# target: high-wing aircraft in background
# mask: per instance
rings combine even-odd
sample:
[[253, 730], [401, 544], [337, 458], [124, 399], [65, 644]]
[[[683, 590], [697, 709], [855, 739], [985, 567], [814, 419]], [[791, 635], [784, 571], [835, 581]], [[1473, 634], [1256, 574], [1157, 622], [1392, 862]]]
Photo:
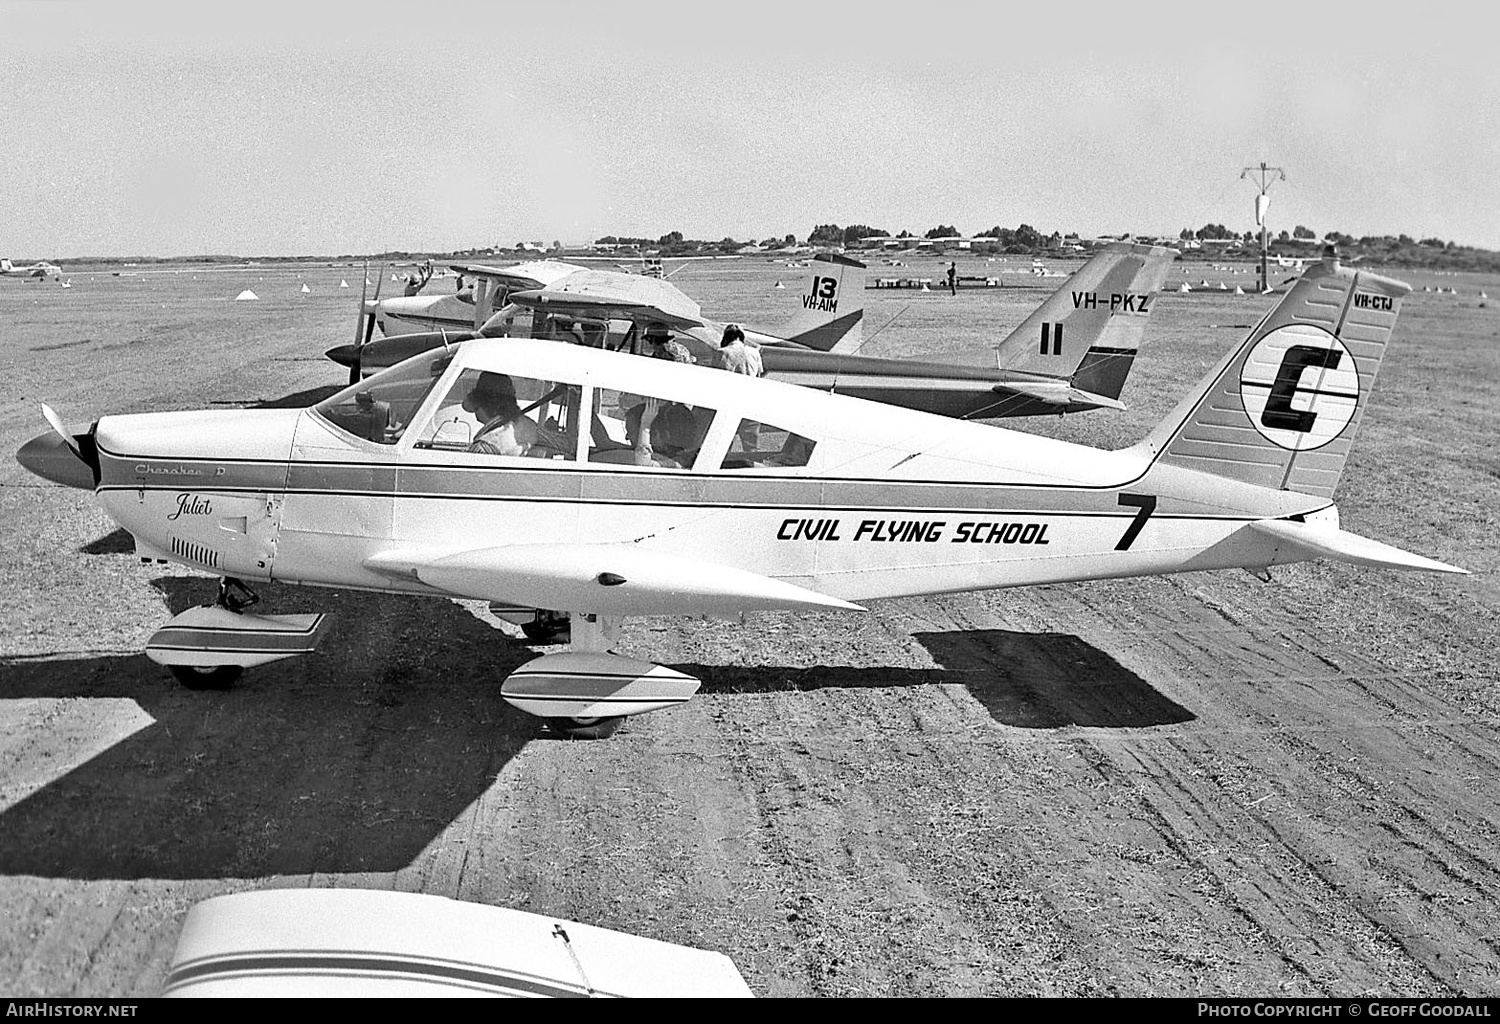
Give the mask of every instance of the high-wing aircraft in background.
[[[747, 341], [759, 346], [766, 375], [772, 379], [961, 418], [990, 418], [1123, 407], [1118, 399], [1176, 252], [1167, 248], [1118, 242], [1101, 249], [988, 355], [987, 365], [862, 356], [853, 351], [862, 343], [864, 263], [825, 253], [812, 259], [809, 285], [804, 293], [787, 292], [797, 306], [783, 337], [747, 330]], [[702, 363], [710, 363], [726, 325], [705, 319], [696, 303], [668, 282], [604, 271], [584, 271], [538, 289], [510, 292], [510, 304], [478, 333], [489, 336], [530, 335], [640, 353], [645, 324], [662, 324]], [[344, 346], [327, 353], [347, 365], [357, 358], [364, 369], [391, 364], [446, 340], [426, 335], [375, 341], [359, 350]]]
[[458, 274], [456, 292], [394, 296], [381, 300], [377, 296], [372, 304], [364, 300], [366, 315], [372, 316], [385, 336], [442, 331], [459, 332], [474, 330], [476, 325], [476, 302], [484, 301], [476, 288], [466, 287], [468, 279], [487, 280], [491, 291], [488, 306], [479, 307], [484, 315], [477, 322], [482, 323], [492, 308], [499, 308], [507, 291], [543, 287], [584, 268], [572, 264], [551, 260], [542, 260], [507, 267], [455, 264], [450, 268]]
[[48, 276], [60, 277], [62, 271], [60, 267], [54, 264], [43, 261], [27, 265], [14, 265], [10, 259], [0, 259], [0, 276], [16, 276], [38, 278], [44, 278]]
[[1322, 556], [1366, 566], [1448, 572], [1463, 570], [1342, 530], [1333, 496], [1408, 285], [1328, 261], [1311, 268], [1180, 406], [1139, 444], [1114, 452], [683, 363], [531, 339], [485, 339], [414, 357], [305, 409], [226, 410], [106, 416], [84, 429], [68, 429], [44, 406], [54, 433], [30, 440], [17, 455], [23, 466], [50, 480], [93, 490], [107, 514], [132, 534], [142, 560], [178, 563], [225, 577], [219, 602], [180, 613], [148, 641], [147, 654], [192, 686], [225, 686], [246, 668], [312, 649], [322, 618], [245, 613], [242, 578], [484, 601], [571, 612], [571, 649], [522, 664], [500, 687], [504, 699], [570, 735], [606, 735], [622, 718], [687, 701], [700, 682], [680, 672], [611, 652], [622, 615], [735, 615], [757, 609], [849, 609], [883, 598], [1233, 567], [1258, 569]]
[[[325, 353], [334, 361], [350, 367], [350, 381], [400, 362], [414, 354], [480, 337], [530, 336], [640, 352], [643, 345], [641, 324], [658, 323], [694, 333], [685, 339], [706, 358], [709, 348], [717, 349], [724, 325], [704, 319], [699, 304], [674, 285], [659, 277], [576, 267], [542, 281], [563, 264], [532, 264], [503, 269], [471, 265], [453, 266], [476, 281], [469, 312], [474, 321], [468, 330], [439, 330], [372, 339], [373, 322], [368, 320], [357, 329], [355, 344], [338, 346]], [[831, 255], [822, 257], [807, 296], [799, 300], [781, 338], [747, 329], [749, 343], [830, 349], [838, 345], [858, 345], [863, 317], [863, 263]], [[364, 309], [386, 305], [375, 301], [361, 300]], [[523, 294], [531, 301], [525, 306], [516, 301]]]

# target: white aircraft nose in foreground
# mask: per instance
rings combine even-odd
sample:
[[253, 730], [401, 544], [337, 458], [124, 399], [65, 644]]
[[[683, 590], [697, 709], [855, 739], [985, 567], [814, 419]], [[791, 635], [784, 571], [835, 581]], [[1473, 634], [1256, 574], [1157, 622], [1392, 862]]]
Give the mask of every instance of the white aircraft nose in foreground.
[[192, 684], [217, 686], [246, 667], [310, 650], [321, 624], [318, 616], [257, 616], [240, 612], [236, 581], [254, 579], [466, 598], [572, 613], [572, 649], [526, 663], [504, 682], [503, 696], [569, 734], [604, 735], [620, 718], [686, 701], [699, 682], [679, 672], [609, 652], [619, 617], [815, 607], [851, 609], [876, 598], [1235, 567], [1257, 568], [1325, 556], [1368, 566], [1448, 572], [1464, 571], [1342, 530], [1332, 497], [1408, 285], [1329, 262], [1312, 267], [1175, 412], [1134, 448], [1111, 452], [692, 365], [524, 339], [470, 341], [453, 352], [420, 354], [304, 410], [184, 412], [105, 417], [83, 433], [61, 429], [22, 448], [21, 462], [45, 477], [91, 487], [110, 516], [134, 535], [141, 557], [178, 562], [227, 577], [217, 605], [188, 610], [153, 637], [147, 653]]

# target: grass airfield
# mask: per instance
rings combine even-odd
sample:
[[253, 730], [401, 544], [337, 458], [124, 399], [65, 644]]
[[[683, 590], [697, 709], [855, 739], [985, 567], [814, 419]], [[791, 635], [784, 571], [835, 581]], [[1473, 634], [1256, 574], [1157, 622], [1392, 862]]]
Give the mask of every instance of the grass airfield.
[[[1235, 571], [879, 602], [868, 615], [756, 613], [742, 622], [632, 619], [622, 649], [702, 676], [704, 689], [687, 707], [634, 719], [605, 743], [555, 742], [498, 697], [498, 681], [534, 653], [477, 604], [262, 585], [263, 611], [329, 610], [336, 622], [318, 654], [253, 670], [229, 693], [186, 692], [139, 651], [167, 616], [211, 597], [215, 580], [175, 567], [140, 567], [128, 540], [87, 498], [1, 464], [0, 713], [0, 990], [10, 996], [147, 996], [159, 991], [183, 913], [207, 895], [262, 886], [378, 886], [501, 904], [728, 953], [758, 995], [1486, 996], [1500, 989], [1500, 693], [1496, 689], [1500, 610], [1500, 303], [1500, 277], [1377, 270], [1413, 284], [1337, 496], [1346, 528], [1474, 570], [1461, 580], [1312, 563], [1276, 569], [1269, 584]], [[40, 401], [80, 425], [108, 412], [308, 404], [346, 379], [321, 352], [353, 338], [363, 267], [319, 264], [232, 268], [68, 266], [59, 283], [0, 279], [0, 351], [7, 373], [0, 425], [7, 452], [42, 430]], [[1140, 439], [1270, 306], [1248, 275], [1190, 261], [1168, 278], [1227, 289], [1163, 294], [1123, 397], [1130, 409], [1004, 424], [1112, 449]], [[960, 275], [1003, 272], [1004, 289], [866, 291], [866, 355], [932, 355], [975, 363], [1057, 285], [1011, 260], [958, 259]], [[810, 271], [759, 259], [688, 264], [671, 276], [711, 316], [775, 329]], [[948, 260], [912, 260], [873, 275], [941, 277]]]

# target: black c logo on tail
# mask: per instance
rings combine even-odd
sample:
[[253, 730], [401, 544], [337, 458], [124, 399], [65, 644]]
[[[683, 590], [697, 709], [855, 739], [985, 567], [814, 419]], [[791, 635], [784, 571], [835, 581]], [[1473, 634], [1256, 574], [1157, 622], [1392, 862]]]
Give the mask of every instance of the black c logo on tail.
[[1303, 345], [1294, 345], [1286, 351], [1270, 390], [1260, 422], [1267, 427], [1307, 433], [1311, 430], [1318, 413], [1312, 410], [1294, 410], [1291, 404], [1303, 371], [1308, 368], [1335, 369], [1340, 365], [1343, 351]]
[[1293, 322], [1271, 331], [1254, 343], [1242, 362], [1239, 384], [1242, 407], [1249, 422], [1262, 437], [1278, 447], [1290, 451], [1310, 451], [1326, 445], [1341, 434], [1354, 419], [1362, 395], [1356, 359], [1340, 339], [1320, 326]]

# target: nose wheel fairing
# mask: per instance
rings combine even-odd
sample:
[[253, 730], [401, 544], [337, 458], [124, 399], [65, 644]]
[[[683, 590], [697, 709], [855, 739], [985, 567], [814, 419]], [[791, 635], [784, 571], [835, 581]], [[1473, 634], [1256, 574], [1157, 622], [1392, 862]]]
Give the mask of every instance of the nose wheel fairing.
[[188, 609], [174, 617], [148, 640], [146, 657], [163, 666], [209, 669], [227, 666], [251, 667], [310, 652], [316, 648], [327, 626], [327, 618], [323, 613], [290, 615], [257, 615], [235, 610], [221, 602]]

